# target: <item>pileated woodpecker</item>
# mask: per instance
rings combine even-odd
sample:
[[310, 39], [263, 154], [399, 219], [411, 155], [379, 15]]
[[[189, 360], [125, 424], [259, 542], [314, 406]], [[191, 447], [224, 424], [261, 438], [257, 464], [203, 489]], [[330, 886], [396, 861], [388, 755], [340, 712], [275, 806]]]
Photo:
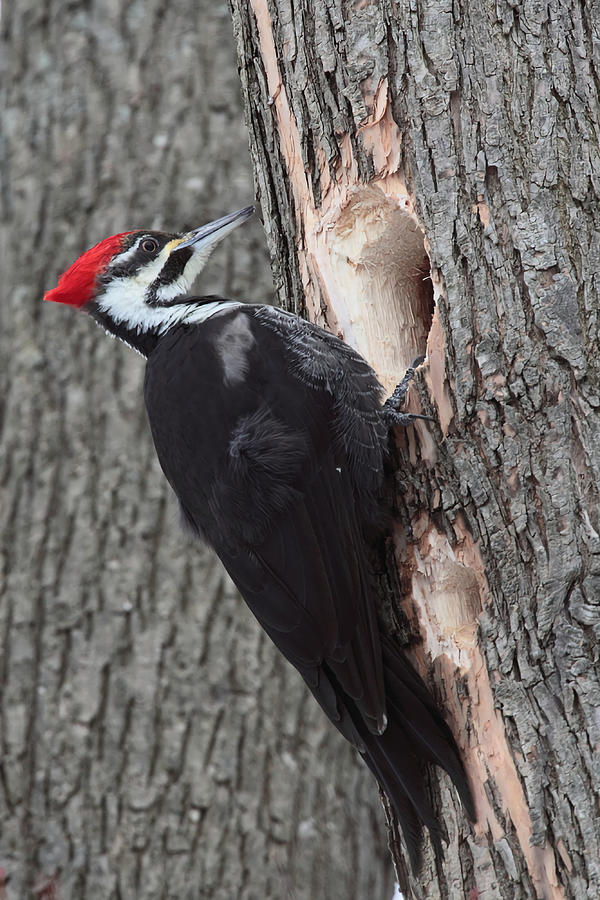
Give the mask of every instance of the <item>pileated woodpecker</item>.
[[140, 230], [113, 235], [86, 252], [66, 271], [45, 298], [82, 308], [107, 330], [146, 357], [145, 399], [152, 435], [160, 464], [180, 503], [184, 523], [216, 551], [258, 621], [302, 677], [334, 725], [356, 747], [390, 799], [400, 821], [413, 868], [419, 865], [422, 824], [426, 825], [439, 848], [441, 832], [424, 789], [423, 759], [447, 770], [472, 818], [472, 801], [455, 741], [421, 678], [390, 639], [379, 631], [365, 536], [376, 511], [390, 424], [408, 425], [416, 416], [396, 412], [414, 372], [412, 366], [390, 402], [381, 405], [381, 384], [360, 354], [324, 330], [280, 309], [187, 294], [215, 245], [254, 212], [248, 207], [183, 235]]

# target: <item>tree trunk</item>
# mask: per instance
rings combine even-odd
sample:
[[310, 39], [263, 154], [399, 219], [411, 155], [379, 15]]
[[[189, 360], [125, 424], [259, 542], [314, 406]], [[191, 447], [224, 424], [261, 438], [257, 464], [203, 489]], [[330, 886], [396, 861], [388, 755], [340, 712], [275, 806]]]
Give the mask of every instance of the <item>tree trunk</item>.
[[[55, 897], [91, 900], [281, 898], [344, 900], [392, 896], [392, 874], [375, 814], [372, 781], [259, 629], [212, 554], [182, 537], [169, 490], [156, 462], [143, 411], [141, 360], [69, 308], [41, 304], [42, 294], [79, 253], [108, 234], [142, 225], [183, 231], [251, 201], [251, 183], [227, 6], [193, 1], [3, 3], [3, 231], [1, 316], [3, 593], [0, 633], [0, 866], [8, 876], [6, 899]], [[259, 223], [223, 244], [200, 290], [265, 301], [272, 291]]]
[[416, 354], [428, 353], [410, 403], [436, 416], [438, 425], [420, 424], [399, 434], [398, 515], [394, 544], [402, 597], [394, 618], [409, 617], [418, 666], [430, 676], [461, 746], [476, 798], [478, 821], [470, 828], [445, 777], [435, 789], [449, 841], [442, 866], [428, 853], [420, 879], [410, 878], [395, 842], [395, 861], [407, 897], [595, 898], [600, 894], [598, 613], [600, 577], [599, 496], [600, 465], [598, 292], [600, 282], [598, 104], [600, 5], [480, 1], [473, 3], [313, 0], [231, 0], [251, 148], [281, 302], [338, 331], [370, 360], [389, 389]]

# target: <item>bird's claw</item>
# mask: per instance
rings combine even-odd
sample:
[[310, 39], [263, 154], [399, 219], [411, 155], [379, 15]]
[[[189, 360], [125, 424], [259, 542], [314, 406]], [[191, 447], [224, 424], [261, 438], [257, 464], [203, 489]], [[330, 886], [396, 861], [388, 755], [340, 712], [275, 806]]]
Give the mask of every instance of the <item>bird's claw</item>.
[[399, 408], [407, 393], [410, 384], [414, 377], [416, 368], [423, 363], [425, 356], [420, 356], [415, 359], [407, 370], [403, 378], [397, 386], [390, 397], [383, 404], [382, 412], [386, 421], [390, 427], [395, 426], [406, 426], [411, 424], [418, 419], [435, 422], [436, 420], [430, 416], [419, 414], [400, 412]]

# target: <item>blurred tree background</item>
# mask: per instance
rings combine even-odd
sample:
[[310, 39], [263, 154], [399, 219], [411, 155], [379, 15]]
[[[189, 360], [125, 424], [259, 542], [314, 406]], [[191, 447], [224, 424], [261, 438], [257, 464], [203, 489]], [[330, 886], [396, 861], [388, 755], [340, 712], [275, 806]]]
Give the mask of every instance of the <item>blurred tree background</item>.
[[[2, 8], [3, 87], [1, 377], [2, 599], [0, 622], [0, 864], [8, 874], [7, 898], [54, 896], [64, 898], [325, 898], [391, 897], [392, 891], [375, 785], [258, 628], [212, 554], [182, 537], [173, 501], [151, 448], [141, 393], [144, 363], [70, 308], [42, 306], [42, 294], [81, 252], [109, 234], [138, 226], [183, 231], [249, 203], [253, 193], [227, 4], [201, 0], [83, 0], [56, 3], [22, 0]], [[200, 285], [201, 292], [259, 301], [272, 300], [271, 278], [260, 223], [255, 220], [221, 245]]]

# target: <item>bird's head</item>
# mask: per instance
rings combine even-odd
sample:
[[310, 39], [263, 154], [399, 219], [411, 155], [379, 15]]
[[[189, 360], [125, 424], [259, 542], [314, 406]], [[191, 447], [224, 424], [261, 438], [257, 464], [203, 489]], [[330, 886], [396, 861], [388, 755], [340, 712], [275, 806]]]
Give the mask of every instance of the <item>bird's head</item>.
[[250, 217], [254, 209], [252, 205], [182, 235], [144, 230], [125, 232], [106, 238], [79, 257], [60, 277], [56, 287], [45, 293], [44, 299], [67, 304], [87, 310], [112, 330], [140, 334], [147, 332], [161, 333], [172, 325], [185, 320], [190, 312], [190, 298], [186, 296], [217, 243], [231, 231]]

